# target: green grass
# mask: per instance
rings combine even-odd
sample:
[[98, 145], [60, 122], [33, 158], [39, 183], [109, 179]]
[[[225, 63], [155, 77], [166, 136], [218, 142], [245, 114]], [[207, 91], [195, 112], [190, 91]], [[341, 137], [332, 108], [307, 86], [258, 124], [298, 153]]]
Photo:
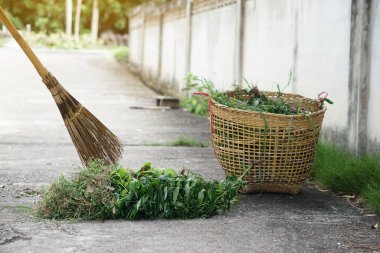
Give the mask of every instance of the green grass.
[[167, 141], [167, 146], [177, 146], [194, 147], [207, 147], [208, 145], [204, 143], [202, 143], [196, 140], [183, 136], [180, 137], [172, 141], [168, 142]]
[[317, 147], [316, 157], [314, 161], [312, 175], [314, 180], [335, 192], [352, 195], [361, 196], [371, 209], [378, 214], [380, 214], [380, 157], [370, 156], [356, 157], [345, 150], [332, 145], [320, 144]]
[[194, 139], [189, 138], [185, 136], [182, 136], [172, 141], [167, 142], [163, 143], [156, 143], [146, 145], [148, 146], [173, 146], [190, 147], [207, 147], [211, 146], [206, 143], [203, 143], [198, 141]]
[[42, 199], [37, 206], [37, 215], [42, 218], [60, 219], [71, 218], [93, 219], [97, 218], [104, 219], [108, 218], [112, 216], [113, 199], [114, 195], [110, 175], [112, 168], [104, 165], [101, 161], [95, 160], [89, 162], [87, 167], [76, 171], [71, 178], [66, 178], [62, 176], [55, 182], [51, 186], [44, 194]]
[[121, 61], [123, 62], [128, 60], [128, 58], [129, 48], [126, 46], [119, 46], [121, 47], [116, 47], [112, 49], [112, 53], [116, 60]]
[[62, 32], [49, 34], [43, 33], [42, 32], [36, 33], [32, 32], [28, 38], [28, 42], [32, 47], [36, 48], [40, 48], [40, 47], [44, 48], [59, 49], [65, 49], [69, 50], [74, 49], [89, 49], [89, 48], [93, 49], [102, 48], [103, 44], [102, 40], [99, 39], [98, 41], [94, 43], [91, 38], [91, 35], [87, 33], [85, 34], [81, 34], [78, 42], [74, 41], [74, 39], [70, 40], [67, 39], [66, 34]]

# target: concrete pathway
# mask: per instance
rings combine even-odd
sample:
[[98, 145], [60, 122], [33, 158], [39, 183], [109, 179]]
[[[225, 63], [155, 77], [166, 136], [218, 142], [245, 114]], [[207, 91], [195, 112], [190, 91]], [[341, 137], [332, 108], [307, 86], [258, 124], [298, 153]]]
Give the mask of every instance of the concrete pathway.
[[[322, 192], [306, 186], [300, 194], [293, 196], [282, 194], [261, 194], [241, 195], [239, 206], [222, 215], [208, 219], [178, 220], [131, 221], [82, 222], [41, 220], [33, 216], [32, 208], [40, 197], [34, 193], [62, 175], [70, 175], [80, 163], [57, 108], [50, 95], [31, 65], [17, 48], [0, 49], [0, 252], [359, 252], [380, 250], [379, 231], [370, 229], [378, 218], [361, 215], [344, 200], [328, 192]], [[106, 52], [76, 52], [39, 50], [38, 55], [48, 68], [70, 92], [122, 139], [125, 146], [125, 152], [121, 163], [128, 167], [137, 167], [150, 160], [156, 166], [180, 168], [184, 165], [211, 179], [222, 179], [223, 175], [211, 148], [197, 148], [146, 146], [146, 144], [161, 143], [185, 136], [209, 143], [208, 120], [179, 110], [134, 110], [129, 107], [154, 105], [156, 94], [144, 85]]]

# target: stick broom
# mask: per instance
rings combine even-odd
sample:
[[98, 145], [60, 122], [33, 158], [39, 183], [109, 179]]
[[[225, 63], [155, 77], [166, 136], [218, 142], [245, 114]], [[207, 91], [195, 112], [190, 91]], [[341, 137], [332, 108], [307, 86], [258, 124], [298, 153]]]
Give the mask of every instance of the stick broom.
[[119, 139], [90, 112], [76, 100], [73, 96], [68, 93], [58, 81], [42, 64], [30, 47], [23, 38], [9, 19], [2, 8], [0, 6], [0, 19], [35, 67], [43, 82], [51, 93], [58, 107], [70, 136], [81, 160], [84, 165], [91, 158], [98, 158], [103, 159], [106, 164], [114, 164], [118, 162], [121, 157], [123, 148]]

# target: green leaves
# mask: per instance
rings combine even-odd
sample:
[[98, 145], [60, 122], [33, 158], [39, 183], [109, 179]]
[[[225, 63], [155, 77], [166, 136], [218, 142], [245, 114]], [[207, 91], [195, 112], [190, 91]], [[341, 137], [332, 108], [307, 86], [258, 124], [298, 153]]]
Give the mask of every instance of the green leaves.
[[204, 199], [204, 195], [205, 189], [202, 189], [198, 194], [198, 201], [201, 205], [202, 204]]
[[173, 193], [173, 203], [176, 203], [180, 189], [179, 187], [176, 187]]
[[181, 101], [181, 107], [183, 107], [188, 112], [203, 116], [209, 114], [209, 110], [208, 101], [204, 99], [199, 96], [191, 95], [190, 94], [195, 91], [200, 92], [206, 92], [211, 94], [212, 92], [211, 87], [213, 87], [211, 82], [208, 81], [204, 79], [200, 79], [200, 78], [190, 73], [189, 73], [186, 78], [185, 77], [186, 85], [184, 89], [183, 87], [183, 91], [187, 91], [189, 93], [189, 97], [182, 100]]
[[[206, 79], [198, 77], [192, 74], [189, 74], [186, 79], [187, 85], [183, 90], [191, 92], [191, 91], [195, 91], [207, 93], [211, 98], [220, 104], [237, 109], [271, 113], [287, 115], [306, 115], [311, 112], [310, 108], [307, 108], [307, 105], [294, 101], [290, 101], [285, 98], [283, 91], [291, 84], [292, 76], [292, 71], [290, 71], [287, 84], [281, 89], [279, 84], [277, 84], [277, 91], [275, 96], [268, 96], [265, 92], [260, 92], [257, 86], [251, 84], [244, 78], [245, 85], [234, 85], [234, 89], [230, 92], [218, 91], [212, 82]], [[201, 115], [207, 115], [209, 109], [207, 100], [199, 96], [190, 96], [190, 97], [181, 101], [183, 107], [187, 111]], [[334, 104], [330, 99], [324, 98], [327, 103]]]
[[[222, 213], [231, 206], [231, 203], [237, 203], [237, 192], [243, 185], [241, 178], [233, 177], [229, 176], [226, 180], [218, 181], [207, 181], [200, 176], [187, 170], [179, 174], [174, 170], [169, 168], [163, 169], [153, 168], [149, 162], [140, 168], [137, 172], [130, 169], [119, 168], [112, 172], [112, 181], [115, 188], [115, 196], [117, 205], [115, 211], [115, 218], [136, 219], [171, 218], [184, 218], [209, 217], [218, 213]], [[117, 193], [121, 191], [121, 195]], [[126, 172], [121, 172], [122, 169]]]

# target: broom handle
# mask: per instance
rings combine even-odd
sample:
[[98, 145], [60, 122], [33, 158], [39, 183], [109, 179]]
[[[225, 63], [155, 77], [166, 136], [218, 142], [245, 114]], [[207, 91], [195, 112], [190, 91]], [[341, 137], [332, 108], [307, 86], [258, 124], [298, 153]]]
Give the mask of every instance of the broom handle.
[[0, 19], [1, 21], [6, 27], [11, 34], [12, 36], [17, 42], [26, 55], [32, 63], [41, 77], [44, 78], [48, 72], [44, 66], [42, 64], [33, 51], [21, 35], [7, 16], [4, 11], [0, 5]]

